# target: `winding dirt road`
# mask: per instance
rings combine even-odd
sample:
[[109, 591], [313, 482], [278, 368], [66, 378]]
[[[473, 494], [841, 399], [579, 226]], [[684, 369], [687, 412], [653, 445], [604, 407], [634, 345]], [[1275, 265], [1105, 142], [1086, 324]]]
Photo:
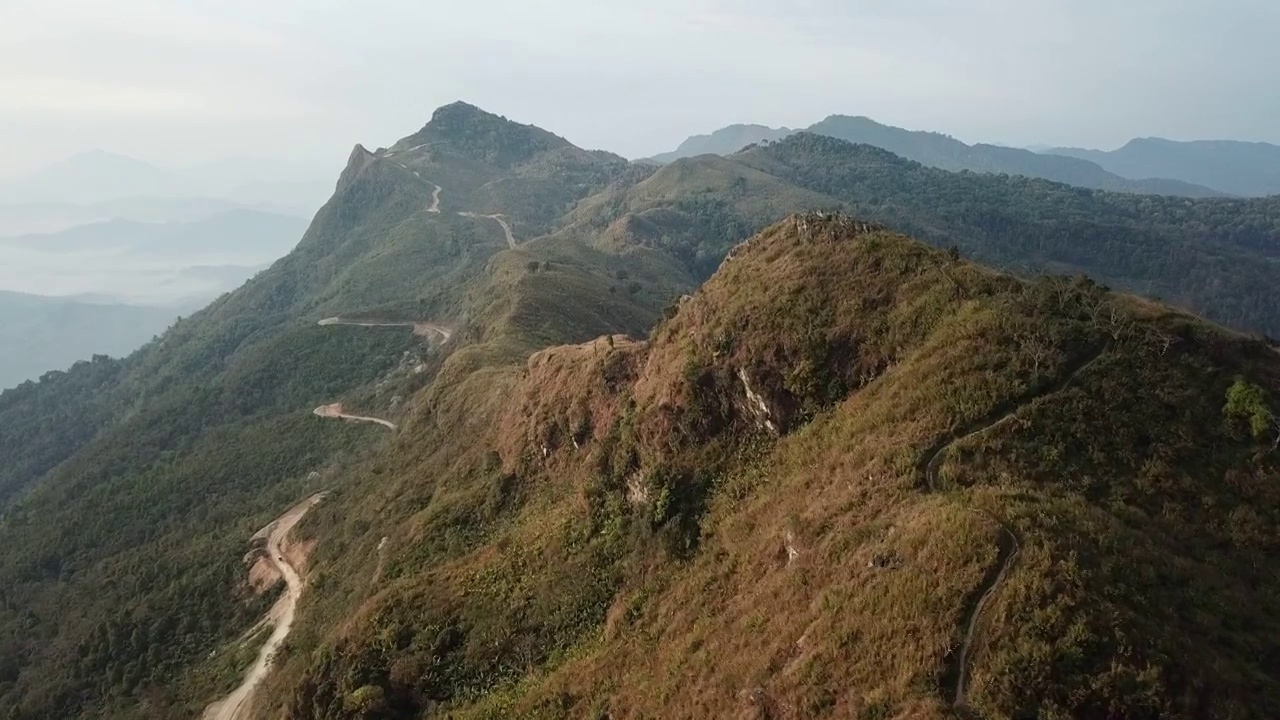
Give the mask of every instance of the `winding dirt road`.
[[[952, 705], [957, 708], [967, 708], [966, 696], [971, 652], [983, 612], [1002, 584], [1020, 554], [1020, 542], [1015, 532], [1000, 519], [989, 515], [998, 523], [1002, 531], [997, 562], [979, 587], [981, 593], [969, 613], [964, 637], [959, 653], [950, 656], [943, 678], [955, 678], [951, 689]], [[932, 493], [937, 491], [939, 471], [943, 460], [953, 446], [985, 432], [1012, 418], [1036, 400], [1066, 391], [1088, 369], [1104, 355], [1109, 346], [1105, 344], [1054, 384], [1019, 400], [1007, 408], [998, 408], [995, 414], [969, 423], [942, 439], [926, 452], [927, 461], [921, 465], [927, 490]]]
[[[430, 183], [434, 188], [432, 196], [432, 205], [427, 208], [427, 212], [434, 213], [440, 213], [440, 196], [442, 191], [442, 187], [434, 183]], [[415, 176], [419, 175], [415, 170]]]
[[485, 218], [497, 221], [503, 229], [506, 239], [511, 249], [518, 249], [518, 244], [515, 239], [511, 228], [503, 214], [481, 214], [469, 211], [460, 211], [458, 214], [465, 217], [476, 218]]
[[[499, 213], [489, 214], [482, 214], [471, 211], [458, 211], [457, 215], [472, 218], [484, 218], [494, 220], [501, 226], [510, 249], [517, 249], [519, 245], [514, 236], [511, 226], [507, 221], [505, 215]], [[427, 212], [440, 213], [440, 198], [443, 188], [437, 184], [423, 179], [419, 172], [396, 160], [391, 160], [395, 165], [413, 174], [416, 178], [421, 179], [433, 186], [431, 205], [427, 208]], [[382, 159], [389, 159], [403, 153], [389, 152]], [[415, 151], [426, 145], [419, 145], [402, 152], [406, 153]]]
[[[433, 186], [431, 205], [426, 210], [426, 212], [433, 213], [440, 213], [440, 198], [443, 188], [437, 184], [423, 179], [420, 172], [411, 168], [404, 164], [397, 161], [392, 161], [396, 166], [413, 174], [417, 178]], [[382, 157], [389, 159], [398, 153], [390, 153]], [[418, 146], [405, 151], [406, 152], [411, 152], [424, 146]]]
[[259, 651], [257, 658], [238, 687], [223, 699], [207, 706], [201, 720], [245, 720], [249, 715], [256, 688], [270, 670], [274, 655], [291, 630], [297, 603], [304, 588], [304, 582], [300, 575], [285, 557], [282, 545], [290, 532], [309, 510], [324, 498], [322, 493], [310, 497], [293, 507], [253, 536], [252, 540], [266, 539], [267, 560], [274, 566], [286, 583], [286, 592], [269, 612], [266, 620], [274, 624], [273, 632]]
[[342, 412], [343, 408], [341, 403], [328, 404], [316, 408], [313, 413], [319, 417], [341, 419], [346, 421], [370, 423], [379, 425], [393, 431], [397, 430], [397, 425], [387, 420], [374, 417], [347, 414]]

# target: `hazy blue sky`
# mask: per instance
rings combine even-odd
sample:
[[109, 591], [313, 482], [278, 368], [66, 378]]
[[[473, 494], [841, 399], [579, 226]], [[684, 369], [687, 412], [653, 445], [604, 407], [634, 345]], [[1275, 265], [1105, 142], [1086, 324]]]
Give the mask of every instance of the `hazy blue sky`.
[[512, 118], [544, 126], [582, 145], [638, 156], [672, 148], [686, 136], [736, 121], [803, 126], [832, 113], [862, 114], [907, 128], [943, 130], [967, 141], [1115, 146], [1135, 135], [1280, 141], [1280, 4], [1272, 0], [803, 0], [642, 0], [462, 0], [1, 0], [0, 5], [0, 138], [6, 139], [0, 177], [86, 149], [101, 148], [170, 164], [193, 163], [228, 155], [296, 158], [325, 167], [341, 162], [352, 144], [386, 145], [418, 128], [438, 105], [461, 98]]

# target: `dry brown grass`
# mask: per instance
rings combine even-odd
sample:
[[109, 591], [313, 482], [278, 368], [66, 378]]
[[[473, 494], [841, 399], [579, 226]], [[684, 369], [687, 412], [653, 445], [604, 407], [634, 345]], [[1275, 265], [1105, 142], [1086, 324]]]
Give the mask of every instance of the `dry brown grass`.
[[[1255, 658], [1275, 650], [1275, 579], [1261, 564], [1276, 529], [1274, 466], [1221, 426], [1218, 384], [1238, 372], [1280, 389], [1280, 370], [1271, 351], [1158, 307], [1110, 297], [1086, 283], [1016, 281], [879, 230], [851, 232], [837, 220], [810, 220], [811, 232], [783, 223], [756, 239], [645, 342], [618, 336], [536, 352], [520, 364], [493, 369], [481, 348], [456, 352], [418, 406], [413, 438], [401, 440], [399, 464], [373, 483], [361, 542], [393, 536], [381, 586], [345, 602], [361, 609], [292, 673], [314, 685], [287, 703], [298, 718], [338, 717], [332, 703], [370, 683], [386, 688], [389, 718], [442, 710], [457, 718], [910, 718], [951, 716], [947, 673], [969, 625], [975, 625], [967, 697], [983, 716], [1255, 717], [1275, 702], [1277, 686], [1259, 674]], [[1022, 550], [998, 585], [988, 587], [1006, 528], [1017, 536]], [[768, 433], [739, 379], [744, 368], [782, 432]], [[1209, 607], [1225, 608], [1229, 622], [1258, 632], [1214, 637]], [[922, 464], [941, 446], [939, 488], [923, 483]], [[993, 594], [974, 620], [975, 597], [990, 587]]]

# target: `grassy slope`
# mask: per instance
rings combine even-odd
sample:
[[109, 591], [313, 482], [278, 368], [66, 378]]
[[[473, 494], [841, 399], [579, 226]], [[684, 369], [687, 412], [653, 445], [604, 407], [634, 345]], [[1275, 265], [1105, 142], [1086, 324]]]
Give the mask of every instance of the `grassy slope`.
[[[187, 672], [203, 650], [246, 629], [257, 609], [234, 600], [242, 538], [318, 481], [336, 492], [301, 528], [319, 538], [313, 583], [261, 712], [290, 708], [295, 717], [412, 717], [439, 705], [472, 714], [580, 715], [611, 702], [616, 714], [658, 714], [678, 701], [737, 711], [730, 701], [806, 703], [812, 716], [848, 707], [937, 708], [936, 680], [972, 592], [995, 562], [1000, 525], [1055, 508], [1065, 519], [1043, 536], [1057, 543], [1102, 507], [1101, 521], [1122, 515], [1096, 495], [1077, 492], [1033, 502], [1021, 486], [921, 494], [921, 457], [955, 428], [1024, 402], [1131, 333], [1138, 349], [1172, 344], [1215, 383], [1243, 371], [1276, 393], [1270, 352], [1179, 315], [1139, 322], [1141, 307], [1088, 286], [1026, 286], [888, 235], [848, 256], [793, 240], [785, 227], [745, 251], [645, 344], [622, 339], [537, 351], [610, 333], [646, 334], [669, 301], [711, 271], [725, 250], [792, 200], [829, 207], [840, 202], [731, 160], [704, 169], [694, 160], [676, 176], [619, 167], [614, 157], [567, 148], [553, 136], [481, 118], [429, 125], [388, 160], [360, 150], [296, 253], [121, 365], [82, 368], [0, 408], [65, 407], [68, 395], [95, 384], [91, 417], [49, 448], [27, 474], [69, 457], [0, 528], [9, 540], [43, 526], [0, 557], [5, 589], [1, 642], [0, 706], [38, 717], [51, 713], [152, 718], [194, 712], [213, 692], [212, 664]], [[764, 610], [787, 598], [809, 601], [808, 618], [840, 624], [840, 651], [903, 652], [893, 665], [857, 665], [827, 646], [810, 671], [848, 667], [855, 673], [767, 689], [762, 670], [733, 666], [688, 685], [680, 673], [732, 655], [746, 628], [763, 630], [755, 644], [792, 642]], [[1087, 662], [1059, 687], [1039, 676], [1000, 695], [983, 679], [1003, 656], [978, 645], [971, 698], [1007, 709], [1026, 688], [1062, 693], [1071, 709], [1120, 694]], [[1164, 427], [1188, 454], [1204, 453], [1186, 438], [1212, 432], [1232, 488], [1272, 466], [1247, 469], [1245, 443], [1206, 421], [1222, 401], [1216, 388], [1198, 395], [1199, 414]], [[863, 534], [883, 510], [918, 538], [952, 537], [927, 564], [855, 575], [865, 555], [901, 561], [911, 545], [871, 551]], [[443, 352], [427, 351], [399, 332], [314, 327], [314, 319], [344, 312], [451, 323], [457, 332]], [[781, 561], [790, 548], [848, 570], [825, 585], [826, 566], [805, 576], [815, 588], [744, 600], [736, 615], [705, 598], [753, 597]], [[306, 411], [321, 401], [347, 399], [374, 413], [389, 412], [393, 394], [403, 432], [381, 445], [365, 431], [315, 421]], [[1204, 645], [1222, 658], [1208, 679], [1269, 703], [1273, 687], [1252, 681], [1238, 647], [1216, 641]], [[109, 543], [70, 563], [42, 549], [82, 549], [69, 533], [118, 490], [120, 527], [90, 523]], [[509, 216], [521, 240], [545, 228], [553, 233], [508, 250], [494, 222], [451, 215], [487, 198]], [[1205, 563], [1262, 592], [1252, 600], [1268, 609], [1270, 582], [1210, 545]], [[856, 644], [889, 612], [922, 612], [929, 625], [900, 615], [909, 644]], [[898, 670], [870, 699], [825, 696], [884, 666]], [[1012, 638], [1045, 663], [1076, 652], [1011, 624]], [[972, 448], [985, 434], [949, 449], [938, 465], [940, 478], [959, 485]], [[1255, 542], [1275, 536], [1271, 505], [1231, 521]], [[740, 369], [788, 435], [775, 441], [741, 388]], [[1084, 612], [1095, 612], [1101, 582], [1086, 563], [1076, 598]], [[178, 505], [191, 510], [154, 533], [132, 521], [141, 508], [166, 516]], [[58, 605], [95, 590], [82, 622], [59, 622]], [[197, 596], [206, 627], [181, 627], [178, 645], [166, 623], [191, 611]], [[1245, 622], [1241, 598], [1208, 584], [1207, 597]], [[1191, 550], [1150, 540], [1157, 561], [1178, 566]], [[886, 583], [899, 575], [919, 584], [885, 586], [883, 597], [855, 593], [869, 577]], [[1140, 665], [1104, 643], [1077, 656]], [[548, 222], [548, 187], [558, 208], [588, 196], [575, 213]], [[825, 485], [806, 458], [820, 450], [837, 485]], [[1145, 648], [1165, 648], [1130, 616], [1121, 616]], [[600, 239], [632, 219], [657, 229]], [[445, 187], [440, 215], [425, 212], [434, 182]], [[421, 355], [430, 372], [410, 376], [402, 352]], [[1188, 515], [1186, 536], [1195, 539], [1213, 518]], [[175, 559], [157, 579], [149, 569], [152, 556]], [[1199, 702], [1201, 685], [1169, 681]], [[221, 557], [215, 572], [195, 559]], [[841, 511], [815, 526], [804, 518]], [[1144, 355], [1123, 351], [1141, 371]]]
[[[307, 531], [327, 538], [319, 556], [324, 588], [305, 599], [304, 619], [262, 716], [408, 718], [446, 709], [455, 717], [837, 717], [945, 716], [954, 694], [956, 655], [977, 596], [1007, 556], [1007, 528], [1021, 550], [976, 623], [967, 699], [986, 716], [1268, 717], [1280, 709], [1280, 686], [1264, 671], [1279, 653], [1278, 579], [1271, 563], [1277, 528], [1276, 460], [1222, 420], [1222, 394], [1237, 374], [1280, 394], [1280, 362], [1272, 349], [1166, 308], [1062, 279], [1025, 283], [949, 257], [905, 238], [840, 220], [805, 218], [775, 226], [742, 250], [645, 343], [618, 337], [538, 352], [523, 366], [444, 373], [419, 410], [412, 435], [345, 500], [307, 520]], [[745, 391], [742, 376], [768, 409], [767, 419]], [[940, 448], [934, 487], [927, 467]]]

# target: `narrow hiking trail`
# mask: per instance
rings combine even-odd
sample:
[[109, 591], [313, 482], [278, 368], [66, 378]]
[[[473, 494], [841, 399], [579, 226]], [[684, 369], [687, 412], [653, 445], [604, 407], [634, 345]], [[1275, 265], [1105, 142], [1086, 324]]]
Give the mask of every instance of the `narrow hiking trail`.
[[[1001, 531], [997, 560], [979, 586], [977, 599], [968, 613], [965, 634], [958, 654], [949, 655], [943, 675], [944, 680], [954, 678], [954, 685], [950, 688], [952, 706], [961, 709], [968, 707], [966, 695], [972, 650], [983, 612], [1004, 582], [1020, 554], [1021, 548], [1017, 533], [999, 518], [984, 512], [999, 524]], [[1097, 351], [1088, 356], [1061, 379], [1048, 387], [1017, 400], [1007, 408], [998, 408], [994, 415], [968, 423], [941, 440], [926, 452], [927, 461], [919, 466], [922, 470], [927, 491], [934, 494], [938, 488], [938, 474], [943, 460], [954, 446], [1001, 425], [1040, 399], [1060, 393], [1070, 388], [1077, 379], [1104, 355], [1110, 346], [1104, 343]]]
[[394, 423], [387, 420], [374, 417], [347, 414], [341, 411], [344, 409], [341, 403], [334, 403], [314, 408], [313, 413], [319, 417], [339, 419], [352, 422], [359, 422], [377, 424], [392, 431], [398, 430], [398, 426]]
[[967, 688], [968, 672], [974, 637], [977, 635], [978, 624], [984, 610], [1006, 578], [1009, 571], [1018, 558], [1021, 549], [1017, 536], [1006, 526], [1001, 523], [1002, 537], [999, 546], [995, 576], [985, 580], [982, 586], [986, 589], [979, 598], [970, 615], [964, 639], [957, 661], [953, 705], [957, 707], [967, 707], [965, 692]]
[[304, 582], [299, 573], [286, 558], [282, 547], [289, 533], [311, 508], [323, 499], [324, 493], [312, 496], [294, 506], [254, 535], [251, 541], [266, 538], [265, 548], [268, 561], [274, 566], [286, 583], [286, 592], [269, 612], [266, 621], [274, 625], [273, 632], [259, 651], [257, 658], [238, 687], [224, 698], [208, 706], [202, 716], [202, 720], [247, 720], [257, 687], [270, 670], [274, 655], [291, 630], [297, 603], [304, 588]]
[[439, 336], [445, 343], [451, 338], [453, 330], [449, 327], [434, 323], [405, 321], [373, 320], [362, 320], [346, 319], [338, 316], [318, 320], [318, 326], [336, 326], [340, 325], [362, 327], [412, 327], [414, 334], [423, 337]]

